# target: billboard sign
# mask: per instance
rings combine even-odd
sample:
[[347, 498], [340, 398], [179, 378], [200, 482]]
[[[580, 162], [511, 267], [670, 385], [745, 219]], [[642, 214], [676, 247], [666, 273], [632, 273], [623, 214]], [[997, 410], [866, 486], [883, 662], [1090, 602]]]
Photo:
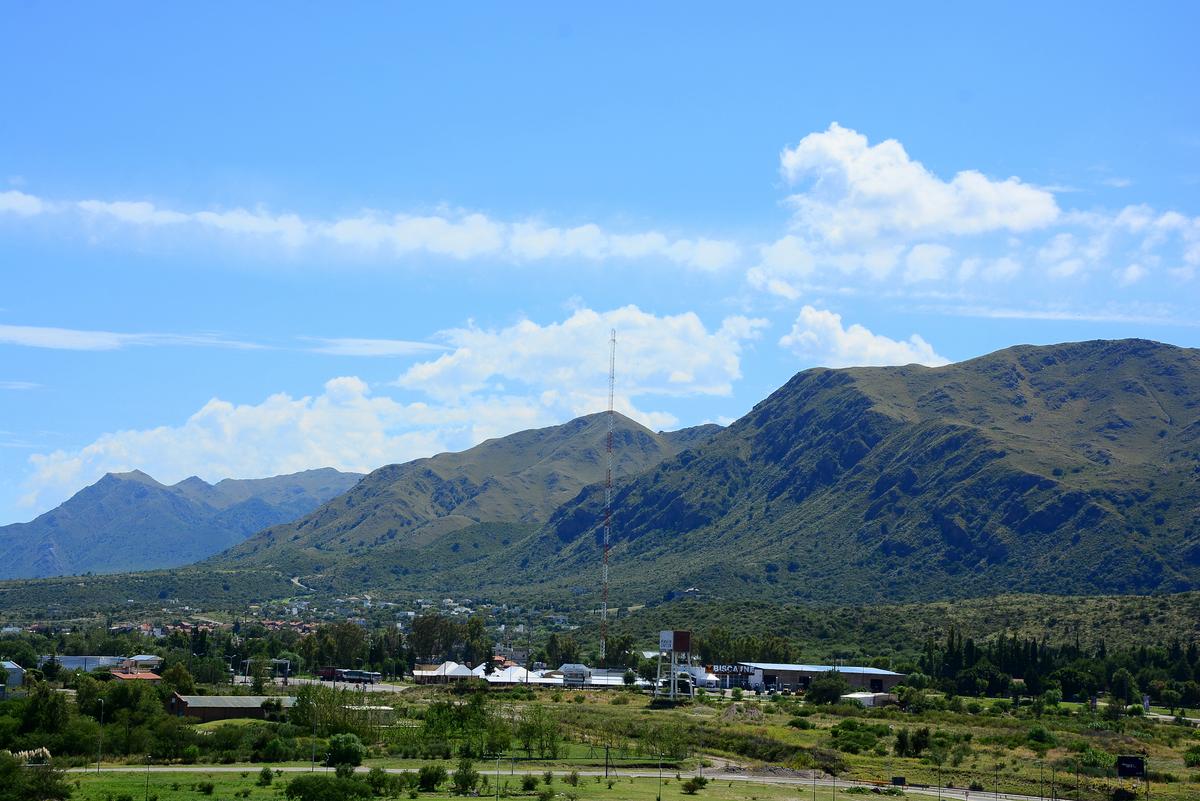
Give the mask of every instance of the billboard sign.
[[1145, 778], [1146, 774], [1145, 758], [1142, 756], [1118, 756], [1116, 760], [1117, 775], [1121, 778]]
[[733, 663], [735, 664], [714, 664], [711, 669], [713, 674], [718, 675], [753, 675], [755, 670], [754, 668], [748, 665]]
[[659, 652], [666, 652], [673, 651], [678, 652], [690, 652], [691, 648], [690, 637], [690, 631], [675, 631], [668, 630], [659, 632]]

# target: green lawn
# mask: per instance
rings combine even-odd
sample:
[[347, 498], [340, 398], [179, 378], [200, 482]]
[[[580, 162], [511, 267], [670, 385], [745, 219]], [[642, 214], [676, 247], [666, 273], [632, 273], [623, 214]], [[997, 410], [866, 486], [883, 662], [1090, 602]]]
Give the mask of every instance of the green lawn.
[[[227, 801], [238, 798], [278, 800], [280, 790], [289, 778], [298, 774], [287, 773], [275, 779], [272, 786], [263, 787], [256, 785], [257, 771], [248, 769], [244, 774], [198, 771], [194, 773], [150, 774], [148, 786], [145, 774], [131, 773], [73, 774], [69, 779], [76, 788], [72, 801], [115, 801], [126, 794], [133, 799], [156, 798], [160, 801]], [[747, 782], [711, 782], [695, 796], [684, 795], [680, 782], [668, 774], [661, 788], [661, 798], [666, 799], [694, 798], [715, 801], [782, 801], [813, 798], [811, 787], [785, 787]], [[583, 776], [574, 788], [557, 776], [551, 785], [561, 799], [568, 793], [576, 794], [580, 800], [603, 799], [610, 801], [654, 801], [660, 788], [656, 779], [615, 777], [611, 789], [602, 778]], [[501, 797], [534, 798], [536, 793], [520, 791], [520, 775], [515, 777], [501, 776]], [[867, 797], [841, 789], [836, 795], [837, 801], [850, 801]], [[817, 801], [836, 801], [832, 788], [818, 788]], [[448, 789], [435, 793], [422, 793], [419, 798], [448, 797]], [[201, 788], [204, 783], [213, 784], [213, 793], [205, 794]], [[489, 791], [480, 795], [495, 794], [495, 785], [489, 775]], [[884, 798], [916, 798], [920, 796], [903, 795]]]

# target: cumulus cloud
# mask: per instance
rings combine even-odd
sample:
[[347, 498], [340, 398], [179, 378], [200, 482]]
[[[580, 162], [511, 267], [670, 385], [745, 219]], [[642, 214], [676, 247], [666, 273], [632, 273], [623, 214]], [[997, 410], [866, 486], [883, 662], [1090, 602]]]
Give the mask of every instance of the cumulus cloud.
[[909, 156], [899, 141], [889, 139], [872, 146], [864, 135], [834, 123], [824, 132], [810, 134], [781, 155], [781, 172], [790, 183], [807, 182], [807, 189], [790, 197], [796, 227], [832, 244], [878, 238], [881, 234], [922, 235], [968, 235], [1001, 230], [1024, 231], [1043, 227], [1055, 222], [1060, 212], [1053, 194], [1015, 179], [993, 180], [974, 170], [961, 171], [947, 182], [938, 177]]
[[1128, 287], [1142, 280], [1148, 273], [1147, 269], [1139, 264], [1133, 263], [1116, 272], [1117, 283], [1123, 287]]
[[943, 245], [931, 244], [920, 244], [913, 247], [906, 256], [906, 263], [905, 280], [910, 283], [916, 282], [940, 280], [947, 274], [949, 261], [955, 253], [950, 248]]
[[0, 214], [7, 213], [23, 216], [31, 216], [43, 213], [49, 210], [49, 205], [38, 197], [15, 190], [0, 191]]
[[917, 334], [913, 334], [906, 340], [895, 340], [872, 332], [860, 324], [844, 326], [840, 314], [805, 305], [796, 319], [790, 332], [780, 339], [779, 344], [811, 363], [830, 367], [902, 365], [916, 363], [932, 366], [948, 364], [948, 360], [936, 353], [931, 345]]
[[570, 401], [576, 412], [595, 407], [596, 391], [580, 389], [603, 387], [607, 370], [607, 342], [610, 329], [618, 330], [619, 384], [624, 395], [729, 395], [734, 381], [740, 378], [740, 356], [744, 342], [754, 339], [767, 321], [737, 316], [726, 318], [718, 329], [710, 331], [694, 312], [659, 317], [632, 305], [606, 312], [578, 308], [564, 321], [544, 325], [525, 319], [503, 329], [486, 329], [473, 326], [446, 331], [441, 334], [452, 350], [436, 359], [411, 366], [398, 380], [397, 385], [439, 397], [454, 397], [483, 390], [495, 383], [508, 381], [556, 392]]
[[[40, 512], [108, 472], [141, 469], [162, 481], [173, 482], [194, 474], [206, 479], [265, 476], [324, 466], [361, 471], [446, 450], [466, 448], [490, 438], [533, 427], [549, 425], [606, 408], [609, 329], [618, 330], [618, 378], [615, 402], [618, 410], [655, 429], [676, 427], [679, 421], [668, 412], [639, 408], [656, 397], [728, 394], [739, 376], [743, 344], [758, 338], [765, 321], [733, 315], [711, 330], [693, 313], [657, 316], [631, 306], [605, 312], [579, 308], [562, 321], [540, 324], [526, 319], [506, 328], [485, 329], [474, 326], [444, 332], [445, 353], [411, 365], [396, 383], [403, 398], [373, 393], [366, 383], [353, 375], [332, 379], [316, 394], [298, 398], [278, 393], [258, 403], [236, 404], [215, 397], [181, 424], [107, 433], [82, 448], [35, 454], [29, 459], [33, 471], [25, 484], [24, 504]], [[383, 340], [344, 339], [318, 341], [332, 353], [356, 355], [431, 355], [428, 344]]]

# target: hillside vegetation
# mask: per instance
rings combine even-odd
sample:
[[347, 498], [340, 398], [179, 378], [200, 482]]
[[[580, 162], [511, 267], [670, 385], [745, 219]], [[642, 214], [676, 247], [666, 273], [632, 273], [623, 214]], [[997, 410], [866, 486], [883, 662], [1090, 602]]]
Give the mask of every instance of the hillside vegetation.
[[[664, 597], [692, 587], [709, 599], [758, 597], [846, 603], [993, 595], [1014, 592], [1089, 594], [1185, 591], [1200, 585], [1200, 352], [1139, 340], [1017, 347], [951, 366], [805, 370], [739, 420], [701, 445], [620, 485], [615, 499], [617, 544], [612, 553], [614, 596], [625, 599]], [[565, 590], [600, 558], [594, 535], [604, 493], [594, 485], [559, 509], [531, 541], [497, 558], [492, 575], [522, 575], [522, 581]]]
[[[264, 566], [311, 577], [315, 586], [330, 585], [334, 577], [343, 577], [336, 585], [349, 588], [348, 581], [376, 582], [385, 578], [403, 578], [415, 571], [428, 574], [475, 560], [521, 540], [584, 487], [605, 478], [608, 419], [596, 413], [558, 426], [524, 431], [485, 442], [468, 450], [384, 467], [369, 474], [351, 490], [295, 522], [270, 528], [213, 560], [214, 564], [232, 567]], [[614, 417], [614, 474], [634, 475], [711, 436], [720, 427], [702, 426], [675, 432], [654, 432], [619, 414]]]

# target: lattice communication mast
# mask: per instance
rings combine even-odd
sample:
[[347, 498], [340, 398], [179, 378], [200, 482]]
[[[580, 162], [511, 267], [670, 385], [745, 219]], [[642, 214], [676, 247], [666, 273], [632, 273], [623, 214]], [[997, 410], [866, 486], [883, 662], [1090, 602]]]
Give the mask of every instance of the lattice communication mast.
[[614, 424], [615, 420], [614, 407], [615, 365], [616, 332], [613, 328], [610, 332], [610, 357], [609, 361], [606, 457], [605, 504], [603, 536], [602, 601], [602, 611], [600, 637], [600, 661], [602, 667], [607, 667], [606, 650], [609, 583], [609, 554], [611, 538], [612, 508], [612, 488]]

